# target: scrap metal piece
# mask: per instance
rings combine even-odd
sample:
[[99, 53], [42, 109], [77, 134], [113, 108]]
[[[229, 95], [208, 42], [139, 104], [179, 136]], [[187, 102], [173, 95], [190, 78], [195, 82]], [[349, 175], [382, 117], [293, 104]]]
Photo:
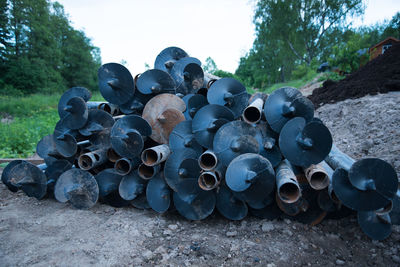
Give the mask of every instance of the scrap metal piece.
[[185, 103], [186, 105], [186, 109], [184, 113], [186, 120], [192, 120], [194, 117], [197, 111], [208, 104], [207, 98], [202, 95], [198, 94], [187, 94], [182, 99]]
[[120, 156], [129, 158], [133, 158], [138, 156], [142, 151], [144, 142], [143, 139], [145, 137], [151, 135], [152, 131], [150, 126], [147, 121], [140, 117], [136, 115], [127, 115], [117, 121], [114, 125], [111, 130], [111, 143], [112, 147]]
[[290, 165], [287, 160], [283, 160], [278, 166], [276, 171], [276, 175], [277, 195], [282, 202], [287, 203], [294, 203], [298, 201], [301, 196], [301, 191], [300, 186], [292, 169]]
[[157, 56], [154, 64], [154, 68], [157, 69], [167, 72], [170, 72], [175, 62], [182, 58], [187, 57], [188, 57], [188, 55], [185, 51], [180, 48], [176, 47], [168, 47], [161, 51]]
[[201, 169], [198, 164], [198, 158], [201, 154], [194, 150], [187, 148], [189, 149], [183, 149], [174, 151], [169, 157], [166, 162], [164, 166], [164, 176], [167, 183], [172, 190], [177, 191], [177, 185], [182, 181], [186, 179], [192, 178], [197, 180], [200, 174]]
[[226, 123], [233, 120], [234, 116], [232, 112], [227, 108], [220, 105], [210, 104], [201, 108], [195, 115], [192, 121], [192, 131], [194, 135], [197, 142], [204, 147], [208, 148], [212, 148], [213, 144], [213, 140], [216, 133], [219, 128]]
[[167, 72], [157, 69], [152, 69], [146, 71], [139, 76], [136, 82], [136, 87], [141, 93], [146, 95], [153, 94], [166, 93], [175, 94], [176, 87], [175, 82], [171, 76]]
[[199, 153], [202, 153], [203, 149], [201, 145], [196, 141], [193, 133], [192, 132], [192, 121], [188, 120], [184, 121], [183, 121], [176, 125], [169, 136], [169, 146], [172, 151], [176, 151], [177, 150], [186, 148], [190, 148], [194, 150]]
[[204, 82], [204, 73], [201, 67], [201, 62], [197, 58], [189, 57], [184, 57], [175, 62], [170, 72], [173, 79], [174, 79], [177, 86], [176, 92], [185, 95], [192, 93], [194, 93], [203, 86]]
[[168, 145], [159, 145], [154, 147], [148, 148], [143, 151], [141, 155], [141, 159], [143, 163], [147, 166], [154, 166], [166, 161], [171, 152], [170, 149]]
[[65, 158], [74, 157], [77, 152], [78, 145], [76, 140], [75, 137], [69, 134], [64, 134], [57, 137], [54, 134], [53, 136], [55, 147], [58, 153]]
[[129, 101], [130, 98], [134, 96], [135, 90], [134, 81], [132, 76], [128, 69], [122, 65], [117, 63], [108, 63], [101, 66], [98, 71], [99, 88], [102, 95], [106, 100], [112, 104], [121, 105]]
[[90, 136], [94, 134], [98, 133], [102, 131], [106, 128], [111, 128], [115, 122], [114, 118], [108, 113], [102, 110], [96, 109], [92, 109], [94, 110], [89, 110], [88, 119], [86, 124], [80, 130], [79, 128], [79, 133], [83, 135], [84, 136]]
[[169, 136], [175, 126], [180, 122], [185, 120], [183, 113], [186, 108], [185, 102], [176, 95], [168, 94], [161, 94], [152, 98], [146, 105], [143, 111], [142, 117], [149, 123], [152, 129], [152, 133], [149, 137], [160, 144], [168, 144]]
[[136, 90], [133, 96], [126, 103], [119, 105], [120, 110], [125, 114], [141, 114], [146, 104], [153, 96], [154, 95], [147, 95], [143, 94], [138, 90]]
[[137, 171], [133, 171], [127, 175], [123, 176], [121, 181], [119, 185], [119, 193], [122, 198], [129, 201], [134, 199], [138, 196], [144, 192], [146, 185], [146, 180], [142, 179], [138, 174]]
[[374, 211], [358, 211], [357, 216], [358, 222], [363, 232], [369, 237], [374, 240], [383, 240], [387, 238], [391, 233], [391, 221], [389, 213], [379, 214]]
[[73, 98], [80, 98], [84, 101], [82, 102], [87, 102], [91, 97], [92, 96], [90, 91], [83, 87], [73, 87], [64, 92], [60, 99], [58, 103], [58, 113], [60, 117], [61, 118], [62, 118], [68, 115], [67, 106], [69, 105], [68, 102]]
[[29, 197], [34, 197], [39, 200], [43, 198], [46, 194], [47, 190], [47, 179], [43, 171], [38, 167], [26, 161], [22, 160], [12, 164], [10, 168], [6, 171], [6, 175], [1, 179], [4, 179], [6, 185], [9, 184], [13, 190], [21, 190]]
[[269, 95], [264, 106], [264, 113], [267, 120], [272, 129], [276, 132], [279, 133], [285, 124], [290, 120], [295, 117], [303, 117], [307, 123], [313, 118], [314, 114], [314, 106], [312, 102], [307, 98], [302, 96], [301, 92], [295, 88], [291, 87], [284, 87], [276, 90]]
[[219, 212], [225, 217], [231, 220], [242, 220], [247, 216], [248, 212], [248, 208], [245, 202], [236, 197], [230, 189], [225, 185], [221, 185], [216, 196], [216, 207]]
[[247, 153], [258, 153], [260, 149], [259, 146], [259, 142], [256, 138], [257, 135], [260, 135], [256, 128], [242, 121], [231, 121], [221, 126], [216, 133], [213, 140], [213, 151], [217, 154], [220, 161], [224, 166], [228, 166], [231, 161], [238, 156]]
[[36, 152], [40, 157], [44, 159], [47, 165], [48, 165], [52, 162], [57, 158], [61, 157], [60, 153], [57, 151], [53, 135], [46, 135], [39, 141], [36, 148]]
[[86, 124], [88, 117], [88, 109], [86, 105], [86, 102], [80, 97], [74, 97], [70, 99], [69, 99], [65, 106], [60, 112], [60, 106], [59, 109], [60, 119], [62, 119], [65, 126], [73, 130], [78, 129], [82, 127]]
[[10, 182], [11, 176], [10, 178], [10, 173], [13, 168], [23, 162], [22, 160], [13, 160], [3, 169], [1, 177], [2, 182], [6, 185], [9, 190], [13, 192], [16, 192], [20, 189], [16, 186], [15, 186], [11, 183]]
[[232, 78], [221, 78], [213, 83], [210, 87], [207, 94], [207, 99], [210, 104], [216, 104], [228, 107], [233, 113], [235, 119], [240, 117], [246, 107], [249, 98], [245, 87], [238, 81]]
[[77, 209], [88, 209], [94, 206], [98, 200], [99, 194], [99, 188], [96, 180], [93, 175], [86, 171], [80, 169], [72, 168], [61, 175], [57, 181], [55, 186], [54, 193], [56, 199], [60, 202], [64, 203], [68, 201]]
[[204, 219], [210, 215], [214, 210], [216, 203], [216, 197], [214, 191], [207, 191], [199, 190], [201, 191], [192, 198], [185, 200], [176, 192], [173, 193], [173, 199], [174, 205], [179, 213], [184, 217], [189, 220], [200, 220]]
[[299, 166], [308, 167], [312, 164], [316, 164], [320, 162], [328, 155], [331, 150], [332, 144], [332, 136], [328, 128], [321, 123], [315, 122], [311, 122], [307, 123], [305, 119], [301, 117], [296, 117], [287, 122], [280, 132], [279, 141], [279, 146], [283, 156], [293, 164]]
[[159, 213], [163, 213], [167, 211], [169, 209], [171, 202], [171, 191], [165, 181], [161, 174], [158, 174], [157, 176], [150, 180], [147, 186], [146, 191], [146, 195], [147, 201], [150, 207], [155, 211]]

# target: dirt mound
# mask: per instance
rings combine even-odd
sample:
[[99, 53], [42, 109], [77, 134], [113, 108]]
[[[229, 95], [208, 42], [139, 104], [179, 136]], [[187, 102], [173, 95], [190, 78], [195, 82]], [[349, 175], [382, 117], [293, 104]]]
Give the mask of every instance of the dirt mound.
[[379, 56], [362, 67], [357, 71], [339, 82], [335, 82], [330, 80], [324, 82], [323, 86], [314, 90], [311, 96], [308, 96], [314, 104], [316, 108], [327, 103], [336, 103], [336, 102], [351, 98], [359, 98], [368, 94], [374, 95], [378, 93], [386, 93], [390, 91], [400, 91], [400, 44], [395, 44], [388, 50], [384, 54]]

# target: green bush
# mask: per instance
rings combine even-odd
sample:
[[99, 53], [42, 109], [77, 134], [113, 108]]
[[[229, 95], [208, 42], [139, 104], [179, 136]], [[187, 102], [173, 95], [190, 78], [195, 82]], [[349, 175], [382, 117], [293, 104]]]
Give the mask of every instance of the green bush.
[[324, 74], [319, 77], [318, 81], [322, 81], [329, 80], [337, 81], [341, 80], [345, 78], [345, 76], [341, 75], [337, 74], [339, 73], [333, 72], [325, 72]]

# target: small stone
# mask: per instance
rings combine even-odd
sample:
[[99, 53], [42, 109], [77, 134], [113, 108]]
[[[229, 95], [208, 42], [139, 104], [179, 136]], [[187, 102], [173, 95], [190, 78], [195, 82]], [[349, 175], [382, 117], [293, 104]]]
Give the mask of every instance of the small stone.
[[288, 235], [289, 236], [293, 236], [293, 232], [288, 229], [286, 229], [282, 231], [282, 233]]
[[175, 230], [179, 227], [175, 224], [171, 224], [167, 226], [169, 227], [168, 228], [172, 230]]
[[400, 263], [400, 257], [396, 255], [394, 255], [393, 254], [392, 259], [395, 263]]
[[275, 267], [277, 266], [273, 263], [269, 263], [268, 265], [267, 263], [267, 267]]
[[263, 223], [261, 228], [263, 232], [269, 232], [273, 230], [274, 230], [275, 227], [274, 226], [272, 222], [265, 222]]
[[291, 220], [288, 219], [284, 219], [284, 222], [287, 224], [291, 224]]
[[319, 250], [321, 256], [324, 252], [323, 248], [320, 248]]
[[231, 237], [233, 237], [237, 235], [239, 233], [236, 231], [228, 231], [226, 234], [226, 236]]
[[153, 257], [153, 253], [149, 250], [147, 250], [143, 252], [142, 255], [146, 260], [148, 260], [152, 258]]
[[153, 237], [152, 233], [147, 231], [147, 232], [144, 233], [145, 236], [149, 238], [152, 238]]
[[344, 265], [345, 263], [345, 261], [338, 259], [336, 261], [337, 266], [338, 265]]
[[172, 231], [167, 229], [168, 230], [164, 230], [163, 233], [163, 235], [169, 236], [167, 235], [172, 235]]

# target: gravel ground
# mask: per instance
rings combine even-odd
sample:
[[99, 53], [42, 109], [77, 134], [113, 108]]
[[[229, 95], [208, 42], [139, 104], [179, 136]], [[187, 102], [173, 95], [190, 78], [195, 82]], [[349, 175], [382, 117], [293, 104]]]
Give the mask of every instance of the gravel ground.
[[[371, 266], [375, 265], [388, 266], [400, 266], [400, 226], [394, 226], [391, 236], [382, 242], [371, 241], [361, 231], [354, 216], [337, 221], [328, 219], [313, 228], [290, 220], [270, 221], [249, 217], [239, 222], [231, 222], [215, 214], [203, 221], [193, 222], [185, 220], [175, 212], [159, 215], [151, 211], [143, 211], [132, 208], [115, 209], [109, 206], [99, 204], [90, 210], [76, 210], [68, 204], [59, 203], [51, 199], [39, 201], [27, 197], [22, 193], [13, 194], [0, 184], [0, 266], [19, 266], [23, 265], [38, 266], [77, 266], [96, 265], [119, 266], [131, 265], [136, 266], [256, 266]], [[354, 100], [348, 100], [319, 108], [315, 114], [325, 121], [332, 132], [336, 143], [340, 149], [357, 159], [366, 156], [376, 156], [391, 162], [400, 174], [400, 135], [400, 92], [393, 92], [384, 95], [368, 96]]]

